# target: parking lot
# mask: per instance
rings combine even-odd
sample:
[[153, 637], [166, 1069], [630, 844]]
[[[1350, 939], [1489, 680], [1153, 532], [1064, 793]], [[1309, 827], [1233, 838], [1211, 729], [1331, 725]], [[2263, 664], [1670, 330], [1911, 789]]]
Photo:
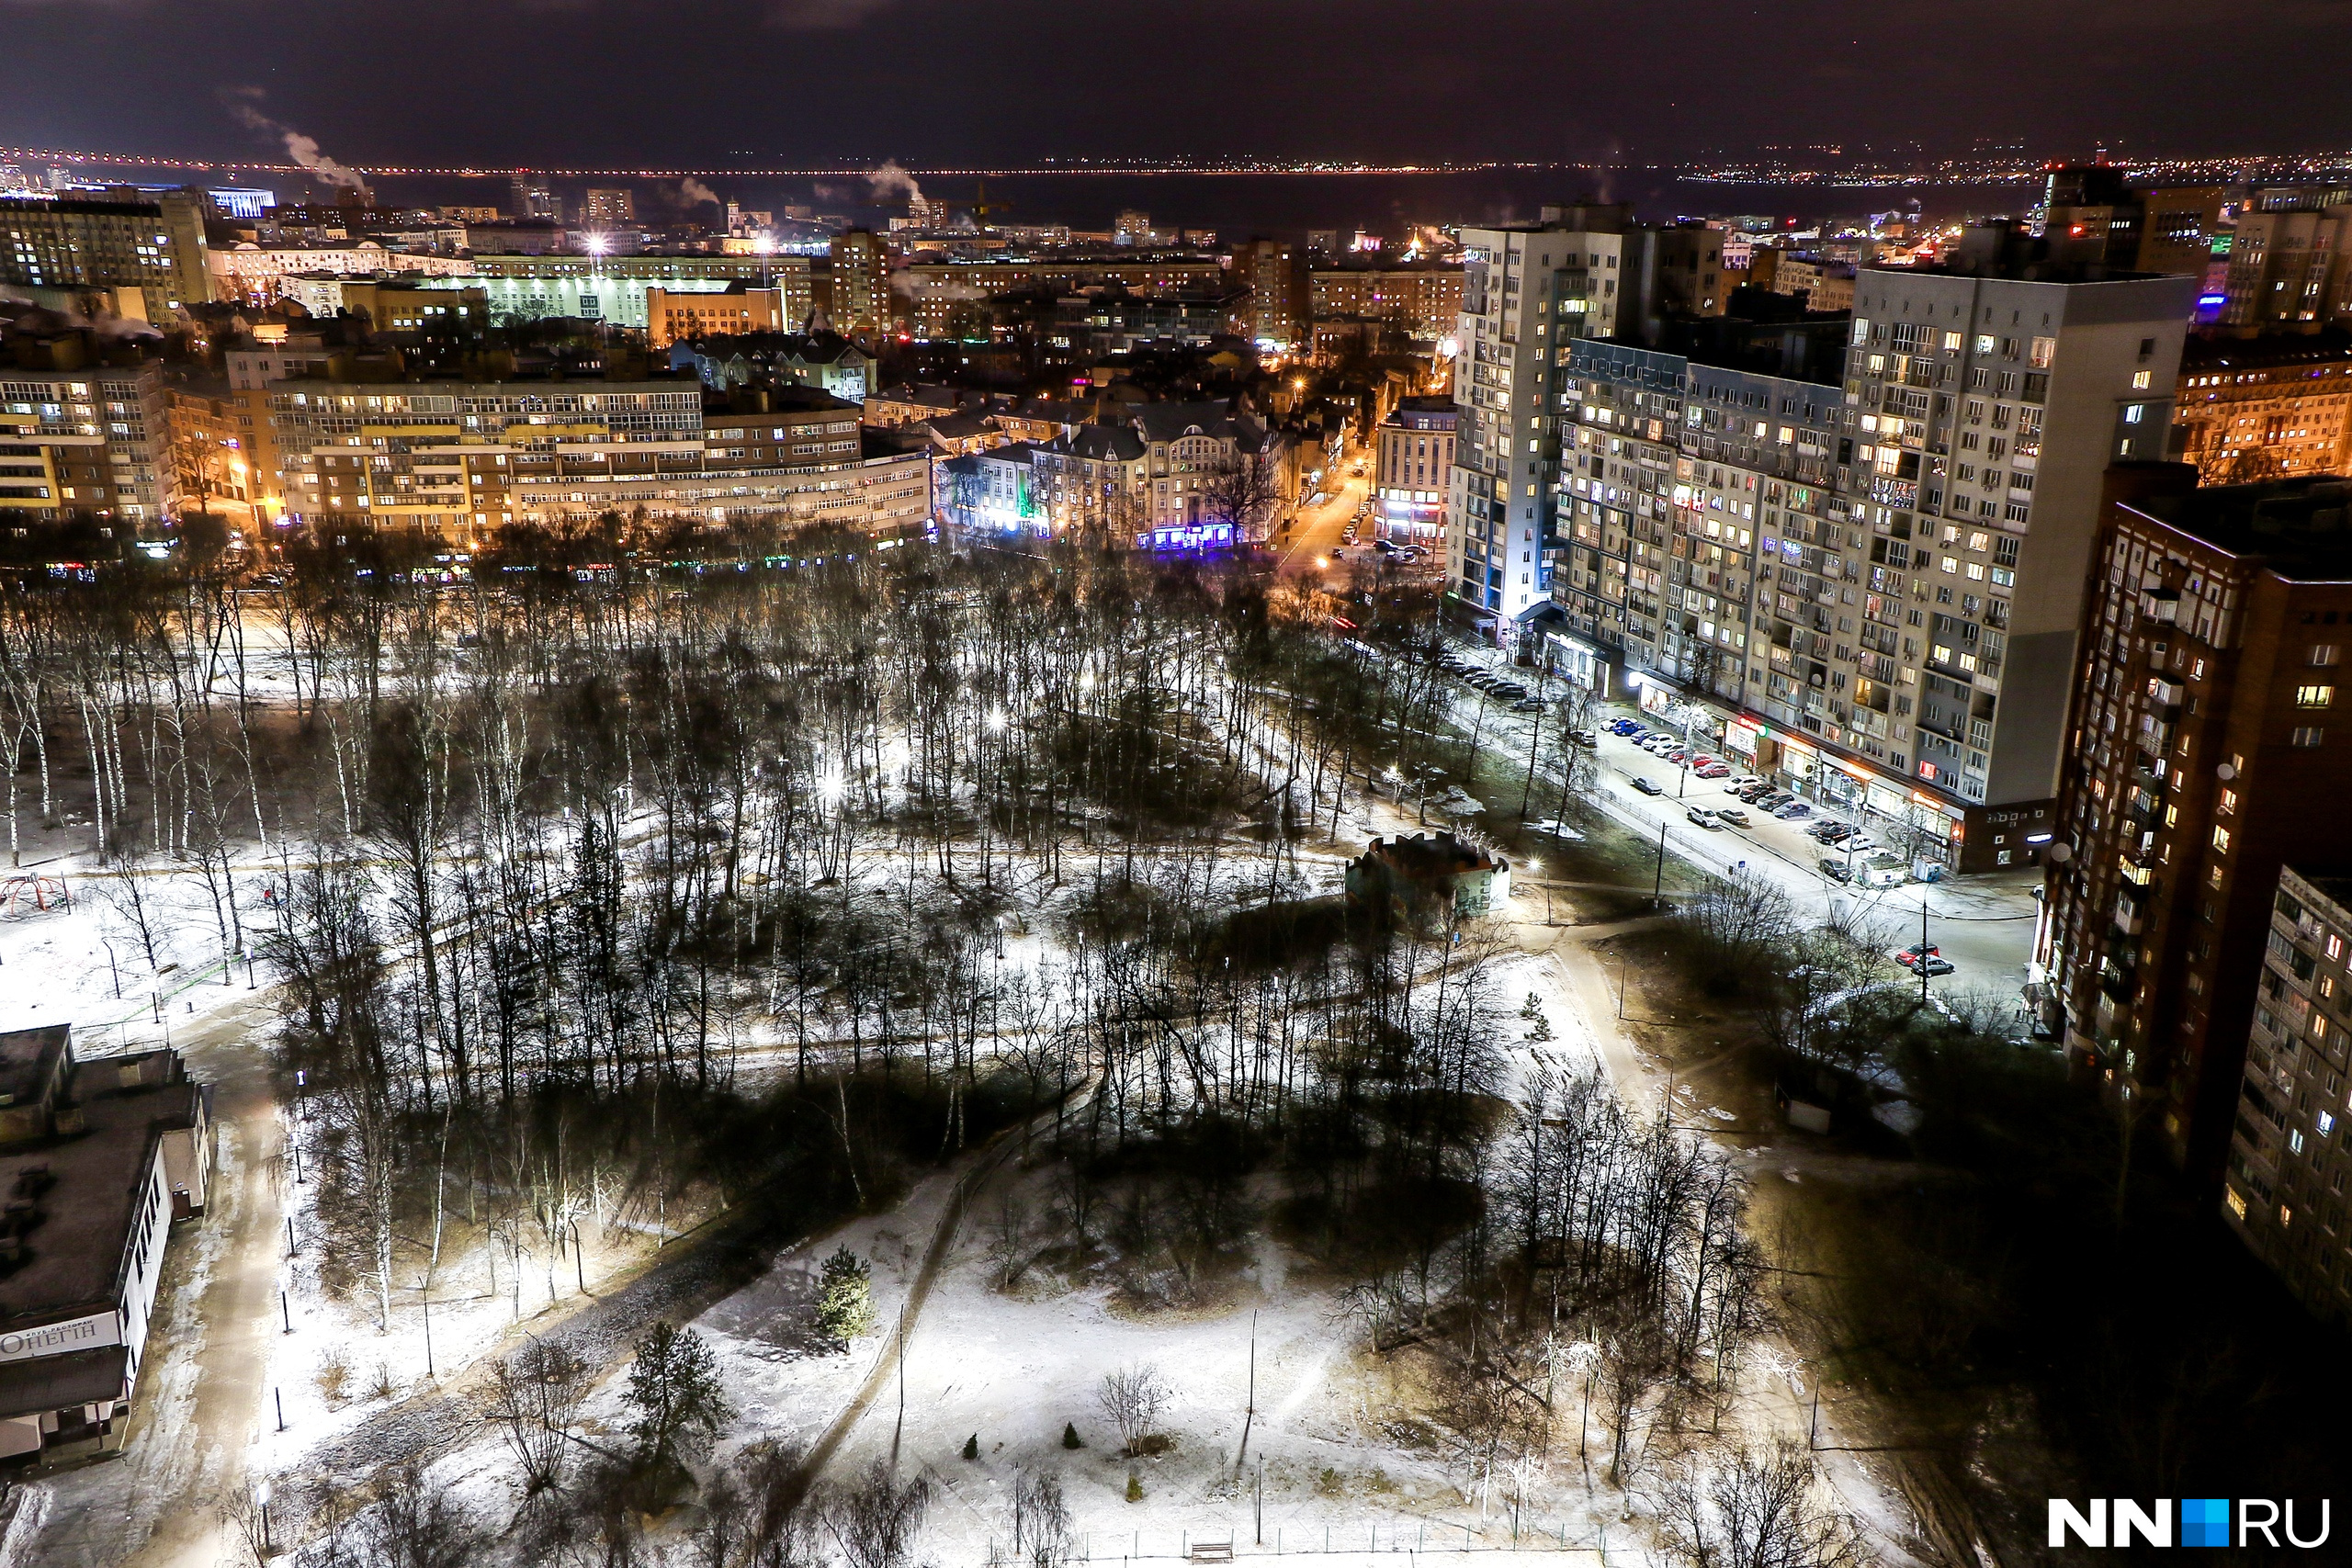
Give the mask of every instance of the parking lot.
[[[1825, 858], [1843, 865], [1848, 856], [1805, 831], [1823, 818], [1817, 807], [1797, 820], [1776, 818], [1731, 793], [1749, 774], [1729, 764], [1718, 777], [1703, 778], [1640, 747], [1633, 737], [1611, 732], [1612, 720], [1638, 720], [1643, 729], [1657, 729], [1629, 703], [1596, 707], [1597, 804], [1626, 826], [1655, 839], [1663, 828], [1670, 852], [1717, 874], [1737, 867], [1775, 878], [1802, 908], [1826, 917], [1831, 909], [1858, 913], [1887, 932], [1889, 951], [1917, 941], [1923, 904], [1931, 941], [1955, 969], [1937, 985], [2010, 992], [2023, 984], [2033, 935], [2041, 874], [2030, 869], [1920, 883], [1905, 877], [1898, 886], [1869, 886], [1863, 877], [1841, 883], [1822, 872]], [[1467, 723], [1476, 703], [1488, 703], [1486, 728], [1495, 750], [1525, 758], [1533, 718], [1464, 684], [1458, 686], [1457, 713]], [[1455, 654], [1476, 670], [1518, 681], [1531, 693], [1558, 698], [1565, 684], [1483, 649], [1462, 645]], [[1691, 807], [1715, 813], [1726, 807], [1745, 814], [1747, 825], [1703, 826], [1690, 819]], [[1548, 714], [1542, 752], [1554, 751]], [[1877, 852], [1860, 852], [1851, 858], [1863, 864]], [[1636, 779], [1656, 786], [1655, 795], [1638, 787]], [[1832, 812], [1832, 818], [1851, 824], [1851, 815]]]

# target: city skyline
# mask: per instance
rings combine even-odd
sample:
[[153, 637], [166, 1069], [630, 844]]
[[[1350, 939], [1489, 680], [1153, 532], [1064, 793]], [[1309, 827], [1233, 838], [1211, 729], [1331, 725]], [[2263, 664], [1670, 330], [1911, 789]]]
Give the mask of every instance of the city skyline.
[[[1426, 0], [1374, 0], [1335, 38], [1320, 8], [1285, 3], [1240, 17], [1224, 0], [1199, 0], [1159, 28], [1149, 75], [1111, 105], [1054, 85], [1097, 79], [1103, 39], [1078, 12], [1040, 0], [1013, 0], [980, 14], [921, 0], [787, 0], [709, 6], [688, 30], [636, 0], [570, 0], [447, 11], [367, 4], [220, 14], [199, 0], [6, 0], [19, 74], [0, 139], [58, 145], [152, 145], [264, 156], [291, 131], [346, 161], [432, 164], [850, 163], [956, 147], [961, 163], [1014, 164], [1049, 157], [1260, 155], [1408, 163], [1473, 160], [1666, 158], [1835, 141], [1963, 149], [1997, 126], [2003, 138], [2087, 152], [2098, 145], [2222, 152], [2352, 143], [2352, 111], [2328, 85], [2346, 62], [2340, 0], [2266, 8], [2235, 18], [2227, 48], [2211, 48], [2209, 17], [2182, 5], [1993, 7], [1922, 38], [1916, 18], [1834, 0], [1776, 12], [1710, 0], [1672, 18], [1587, 17], [1518, 0], [1467, 30]], [[107, 72], [94, 78], [69, 67], [91, 47], [93, 22], [112, 22]], [[648, 43], [693, 93], [654, 91], [643, 73]], [[2211, 147], [2213, 104], [2228, 102], [2231, 147]], [[2067, 71], [2067, 91], [2049, 91], [2049, 69]]]

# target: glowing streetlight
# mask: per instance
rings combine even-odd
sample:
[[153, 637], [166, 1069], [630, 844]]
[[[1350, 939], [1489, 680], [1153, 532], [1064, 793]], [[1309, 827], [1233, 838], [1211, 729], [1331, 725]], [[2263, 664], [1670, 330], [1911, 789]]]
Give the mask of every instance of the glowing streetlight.
[[993, 735], [1001, 735], [1006, 728], [1007, 721], [1004, 712], [1000, 708], [993, 708], [986, 715], [985, 725], [988, 732]]
[[817, 779], [817, 787], [820, 802], [829, 807], [837, 807], [845, 796], [845, 781], [838, 767], [828, 767]]

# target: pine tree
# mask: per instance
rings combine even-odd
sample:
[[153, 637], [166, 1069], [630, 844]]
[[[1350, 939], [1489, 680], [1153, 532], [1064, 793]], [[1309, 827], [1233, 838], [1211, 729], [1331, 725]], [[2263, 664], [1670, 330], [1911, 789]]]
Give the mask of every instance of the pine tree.
[[640, 1462], [652, 1471], [676, 1465], [682, 1446], [706, 1447], [736, 1414], [723, 1389], [713, 1353], [694, 1330], [677, 1330], [659, 1321], [638, 1346], [624, 1400], [633, 1413], [630, 1427]]
[[1085, 1445], [1075, 1430], [1074, 1422], [1066, 1422], [1065, 1431], [1062, 1437], [1061, 1445], [1064, 1449], [1072, 1450], [1082, 1449]]
[[1125, 1500], [1131, 1504], [1144, 1501], [1145, 1494], [1137, 1473], [1131, 1470], [1126, 1484]]
[[852, 1340], [873, 1328], [876, 1314], [872, 1300], [869, 1268], [844, 1243], [822, 1266], [817, 1312], [817, 1331], [836, 1349], [846, 1349]]

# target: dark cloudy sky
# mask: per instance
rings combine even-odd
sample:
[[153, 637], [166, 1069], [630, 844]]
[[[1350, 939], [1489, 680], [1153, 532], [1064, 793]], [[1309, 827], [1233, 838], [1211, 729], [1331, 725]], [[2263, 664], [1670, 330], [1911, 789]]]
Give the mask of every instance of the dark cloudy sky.
[[1988, 136], [2064, 152], [2109, 143], [2192, 153], [2352, 146], [2352, 0], [1791, 0], [1761, 5], [1716, 0], [1160, 0], [1152, 6], [1075, 0], [0, 0], [0, 142], [223, 156], [275, 150], [232, 110], [248, 101], [353, 164], [707, 164], [894, 156], [911, 162], [1012, 162], [1048, 155], [1276, 154], [1385, 159], [1673, 157], [1775, 141], [1922, 140], [1941, 150]]

